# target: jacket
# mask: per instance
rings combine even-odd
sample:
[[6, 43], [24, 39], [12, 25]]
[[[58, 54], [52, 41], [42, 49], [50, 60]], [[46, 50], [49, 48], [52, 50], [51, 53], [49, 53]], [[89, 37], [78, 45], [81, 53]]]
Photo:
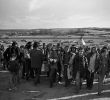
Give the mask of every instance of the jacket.
[[41, 68], [42, 67], [43, 59], [43, 52], [42, 54], [41, 50], [32, 49], [30, 52], [31, 63], [31, 67], [34, 68]]
[[[96, 73], [97, 69], [98, 71], [99, 63], [99, 54], [97, 53], [96, 56], [94, 69]], [[90, 54], [87, 54], [86, 58], [87, 56], [88, 65], [90, 63], [90, 59], [92, 55], [92, 53], [88, 53]]]
[[73, 62], [73, 71], [75, 69], [77, 71], [82, 71], [86, 69], [88, 65], [87, 58], [84, 56], [80, 56], [77, 54], [74, 59]]
[[102, 57], [100, 54], [99, 61], [99, 66], [97, 72], [97, 73], [101, 75], [102, 74], [106, 74], [107, 71], [108, 73], [109, 67], [110, 65], [109, 64], [110, 62], [108, 61], [110, 61], [108, 56], [106, 57]]

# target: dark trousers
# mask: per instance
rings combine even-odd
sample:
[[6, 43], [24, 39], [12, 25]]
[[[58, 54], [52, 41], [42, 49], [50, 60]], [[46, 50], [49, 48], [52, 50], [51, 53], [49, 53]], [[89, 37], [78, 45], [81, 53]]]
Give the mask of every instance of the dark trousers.
[[81, 75], [81, 72], [79, 71], [77, 71], [76, 76], [75, 80], [76, 78], [76, 92], [77, 94], [80, 90], [82, 86], [82, 83], [83, 79]]
[[27, 81], [29, 79], [31, 70], [31, 60], [29, 59], [25, 59], [25, 65], [26, 77]]
[[101, 93], [103, 89], [103, 81], [105, 77], [107, 69], [105, 69], [107, 68], [103, 66], [101, 70], [99, 71], [98, 78], [98, 94], [102, 94]]
[[47, 64], [47, 70], [48, 68], [47, 73], [47, 77], [49, 77], [50, 73], [51, 68], [50, 70], [50, 64]]
[[94, 72], [90, 73], [87, 69], [86, 79], [87, 77], [87, 88], [92, 89], [93, 85], [94, 77]]
[[22, 78], [26, 77], [25, 76], [25, 61], [24, 59], [21, 63], [22, 69]]
[[55, 68], [51, 68], [50, 71], [49, 77], [50, 81], [50, 87], [52, 87], [54, 82], [56, 81], [56, 69]]
[[3, 63], [4, 69], [8, 69], [8, 64], [9, 60], [4, 59]]
[[35, 75], [35, 81], [34, 79], [35, 84], [36, 84], [40, 83], [40, 79], [41, 69], [40, 67], [38, 68], [32, 68], [33, 72]]
[[61, 65], [59, 61], [57, 65], [58, 67], [57, 71], [58, 73], [58, 81], [61, 81]]
[[68, 76], [67, 75], [67, 71], [68, 65], [64, 65], [64, 75], [65, 87], [67, 87], [69, 83]]

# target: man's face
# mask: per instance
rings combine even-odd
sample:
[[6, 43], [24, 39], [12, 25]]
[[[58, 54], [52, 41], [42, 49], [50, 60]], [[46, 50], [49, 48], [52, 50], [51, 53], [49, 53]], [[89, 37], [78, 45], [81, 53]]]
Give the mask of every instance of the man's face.
[[20, 51], [24, 50], [24, 47], [19, 48], [22, 50]]
[[108, 50], [104, 50], [106, 51], [102, 53], [102, 56], [107, 56], [108, 54]]
[[92, 53], [96, 53], [96, 48], [94, 48], [96, 47], [92, 48]]
[[90, 53], [91, 51], [92, 50], [88, 50], [87, 53]]
[[64, 48], [65, 52], [69, 51], [68, 50], [68, 46], [67, 46]]
[[109, 55], [108, 54], [108, 50], [105, 51], [105, 56]]
[[83, 50], [79, 50], [79, 55], [82, 56], [84, 51]]
[[52, 50], [55, 51], [56, 50], [56, 46], [54, 45], [53, 44]]
[[72, 48], [72, 52], [76, 52], [76, 49], [74, 48]]

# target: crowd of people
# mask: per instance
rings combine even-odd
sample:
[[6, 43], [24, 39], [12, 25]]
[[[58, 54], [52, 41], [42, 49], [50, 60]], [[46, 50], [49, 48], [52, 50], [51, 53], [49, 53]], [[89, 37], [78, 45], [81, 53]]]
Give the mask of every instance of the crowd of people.
[[30, 42], [27, 42], [26, 45], [24, 45], [18, 46], [18, 43], [15, 41], [13, 41], [12, 45], [11, 45], [5, 49], [3, 45], [0, 45], [0, 64], [5, 70], [9, 70], [10, 74], [11, 74], [10, 83], [10, 90], [15, 89], [18, 84], [19, 86], [20, 79], [29, 80], [31, 77], [34, 81], [34, 83], [35, 85], [40, 84], [40, 76], [42, 73], [42, 71], [45, 71], [47, 76], [49, 80], [49, 87], [51, 88], [53, 87], [55, 82], [61, 83], [59, 82], [64, 82], [64, 86], [67, 87], [70, 83], [74, 81], [76, 89], [75, 87], [77, 94], [81, 90], [82, 84], [83, 81], [86, 80], [86, 88], [90, 90], [93, 88], [93, 83], [95, 78], [94, 75], [97, 74], [98, 76], [98, 94], [99, 96], [102, 92], [103, 86], [103, 81], [105, 77], [109, 75], [110, 67], [110, 53], [107, 46], [105, 46], [101, 48], [100, 49], [95, 46], [91, 47], [87, 46], [81, 46], [77, 47], [76, 45], [67, 45], [63, 47], [61, 44], [57, 43], [56, 45], [52, 44], [47, 44], [47, 46], [44, 42], [41, 48], [40, 43], [35, 41], [34, 43]]

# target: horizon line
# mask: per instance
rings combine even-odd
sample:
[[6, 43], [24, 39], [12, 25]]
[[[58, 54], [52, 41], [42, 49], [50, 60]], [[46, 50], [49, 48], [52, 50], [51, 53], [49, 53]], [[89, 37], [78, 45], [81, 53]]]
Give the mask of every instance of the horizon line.
[[72, 28], [73, 27], [68, 28], [64, 27], [66, 28], [62, 27], [60, 28], [26, 28], [28, 29], [24, 28], [11, 28], [7, 29], [9, 28], [4, 29], [6, 28], [0, 29], [1, 30], [34, 30], [47, 29], [80, 29], [83, 28], [81, 29], [90, 28], [108, 28], [106, 29], [110, 28], [110, 27], [78, 27], [74, 28], [76, 27]]

